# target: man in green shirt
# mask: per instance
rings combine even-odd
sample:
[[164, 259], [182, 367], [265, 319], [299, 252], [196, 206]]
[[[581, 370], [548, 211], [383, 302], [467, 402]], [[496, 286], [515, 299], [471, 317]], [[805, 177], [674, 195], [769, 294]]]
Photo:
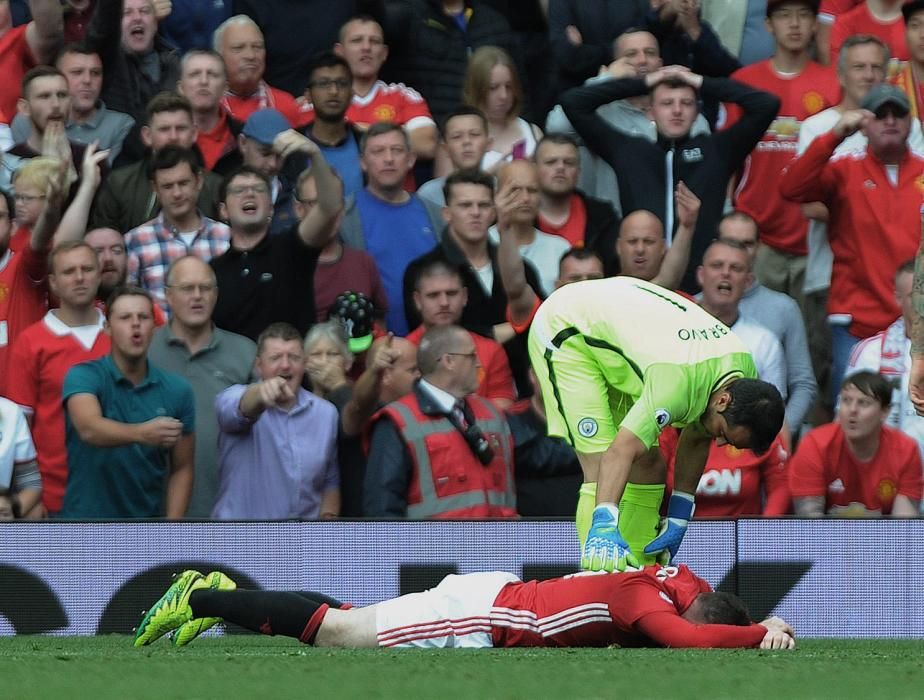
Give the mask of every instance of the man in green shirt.
[[[780, 430], [784, 408], [781, 396], [773, 386], [758, 379], [754, 363], [745, 345], [723, 324], [688, 299], [656, 285], [633, 278], [620, 277], [574, 283], [558, 290], [539, 307], [529, 331], [529, 351], [547, 409], [549, 434], [569, 439], [577, 453], [585, 474], [576, 518], [584, 568], [609, 571], [674, 557], [693, 513], [695, 492], [712, 440], [764, 452]], [[670, 424], [682, 428], [673, 490], [666, 518], [658, 534], [658, 511], [663, 494], [665, 469], [657, 448], [659, 432]]]
[[186, 379], [157, 368], [148, 361], [147, 355], [154, 329], [153, 301], [146, 291], [133, 287], [120, 287], [108, 300], [106, 329], [111, 337], [111, 354], [96, 360], [73, 366], [65, 377], [62, 393], [66, 414], [66, 441], [69, 475], [60, 517], [70, 519], [105, 518], [147, 518], [163, 516], [176, 520], [186, 514], [193, 483], [195, 409], [192, 389]]

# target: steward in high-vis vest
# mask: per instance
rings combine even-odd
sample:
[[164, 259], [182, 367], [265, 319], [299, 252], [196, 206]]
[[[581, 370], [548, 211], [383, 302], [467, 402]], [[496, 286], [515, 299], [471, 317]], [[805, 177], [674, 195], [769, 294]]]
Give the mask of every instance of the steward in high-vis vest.
[[443, 325], [429, 328], [420, 340], [417, 356], [421, 376], [409, 394], [387, 405], [372, 417], [367, 443], [368, 459], [364, 490], [364, 515], [373, 517], [446, 518], [515, 517], [514, 448], [512, 435], [504, 415], [490, 402], [473, 394], [478, 387], [481, 368], [472, 334], [457, 325]]
[[[488, 401], [475, 395], [466, 396], [461, 407], [462, 415], [452, 411], [447, 413], [419, 381], [412, 393], [378, 411], [372, 418], [372, 432], [383, 421], [391, 424], [378, 432], [375, 451], [370, 453], [366, 476], [364, 515], [402, 517], [412, 519], [445, 518], [516, 517], [512, 435], [503, 414]], [[389, 439], [381, 440], [383, 431]]]

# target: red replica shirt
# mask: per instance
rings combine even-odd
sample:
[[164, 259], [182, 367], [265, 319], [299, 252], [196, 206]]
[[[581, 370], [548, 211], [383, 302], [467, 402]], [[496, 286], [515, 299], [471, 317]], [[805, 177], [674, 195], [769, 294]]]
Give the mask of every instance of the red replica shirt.
[[700, 593], [712, 591], [710, 585], [684, 566], [666, 567], [654, 565], [637, 572], [609, 574], [602, 572], [586, 572], [540, 582], [534, 581], [508, 584], [500, 592], [491, 611], [492, 638], [495, 647], [534, 646], [563, 647], [603, 647], [613, 645], [628, 647], [660, 646], [681, 647], [751, 647], [759, 645], [767, 630], [761, 625], [740, 626], [726, 625], [693, 625], [681, 617]]
[[830, 65], [837, 66], [839, 54], [842, 45], [850, 36], [858, 34], [868, 34], [879, 38], [889, 47], [893, 63], [898, 67], [900, 62], [908, 61], [910, 57], [905, 38], [905, 24], [901, 14], [894, 20], [890, 22], [882, 22], [874, 17], [870, 12], [866, 3], [862, 2], [855, 7], [836, 16], [831, 32], [830, 45]]
[[832, 131], [816, 139], [802, 155], [791, 163], [780, 184], [782, 195], [798, 202], [822, 201], [828, 205], [830, 212], [828, 236], [834, 257], [828, 306], [829, 313], [852, 315], [851, 334], [859, 338], [869, 337], [885, 329], [901, 313], [894, 295], [894, 274], [900, 263], [914, 257], [919, 246], [921, 226], [920, 214], [924, 196], [924, 158], [909, 151], [898, 167], [898, 185], [893, 185], [888, 176], [886, 166], [875, 158], [869, 150], [835, 155], [834, 150], [841, 141]]
[[924, 494], [921, 457], [916, 441], [898, 430], [882, 426], [879, 449], [871, 461], [863, 463], [856, 460], [848, 447], [845, 435], [838, 424], [832, 423], [813, 429], [803, 438], [790, 464], [790, 488], [794, 498], [826, 496], [825, 513], [849, 512], [859, 504], [867, 510], [889, 515], [896, 495], [900, 494], [918, 502]]
[[572, 194], [570, 201], [570, 211], [568, 219], [558, 226], [547, 221], [540, 212], [537, 218], [537, 228], [543, 232], [562, 237], [574, 248], [582, 248], [584, 244], [587, 221], [587, 213], [583, 200], [576, 194]]
[[0, 75], [4, 76], [0, 90], [0, 111], [12, 118], [17, 112], [17, 102], [20, 96], [20, 88], [21, 80], [27, 71], [37, 64], [26, 39], [27, 24], [8, 29], [0, 39]]
[[[371, 124], [384, 121], [395, 122], [410, 131], [421, 126], [434, 125], [434, 121], [424, 98], [415, 90], [400, 83], [387, 84], [380, 80], [375, 82], [371, 90], [364, 96], [354, 95], [345, 119], [362, 129], [367, 129]], [[314, 111], [312, 103], [304, 103], [301, 108], [301, 118], [306, 122], [314, 121]]]
[[[764, 455], [759, 456], [750, 450], [740, 450], [731, 445], [719, 446], [713, 441], [704, 471], [697, 488], [695, 517], [779, 516], [790, 513], [789, 476], [787, 466], [789, 455], [783, 443], [782, 438], [778, 436]], [[673, 429], [663, 431], [660, 437], [660, 448], [668, 466], [666, 485], [669, 491], [672, 487], [679, 431]]]
[[20, 334], [10, 352], [10, 375], [6, 384], [7, 396], [33, 415], [32, 432], [38, 456], [38, 465], [42, 480], [42, 501], [49, 513], [57, 513], [61, 509], [67, 480], [68, 466], [65, 444], [65, 417], [61, 398], [64, 378], [68, 370], [76, 364], [97, 359], [110, 352], [110, 338], [103, 330], [103, 318], [101, 314], [95, 336], [88, 332], [79, 336], [57, 318], [53, 312], [48, 312], [42, 320], [28, 327]]
[[305, 126], [308, 122], [302, 114], [294, 97], [287, 92], [270, 86], [263, 83], [258, 92], [248, 97], [242, 97], [228, 93], [222, 100], [222, 105], [234, 118], [243, 123], [254, 112], [260, 109], [269, 108], [276, 109], [284, 115], [294, 129]]
[[835, 18], [864, 2], [864, 0], [822, 0], [820, 6], [819, 15], [819, 19], [829, 20], [833, 22]]
[[[753, 217], [758, 223], [761, 241], [772, 248], [794, 255], [807, 255], [806, 237], [808, 222], [803, 215], [799, 204], [784, 200], [777, 189], [783, 170], [796, 155], [800, 125], [807, 118], [840, 102], [841, 89], [834, 71], [814, 62], [809, 62], [799, 75], [782, 77], [768, 60], [742, 68], [733, 74], [732, 78], [777, 96], [783, 101], [778, 115], [745, 162], [743, 173], [735, 194], [735, 207]], [[736, 105], [727, 105], [729, 125], [740, 119], [740, 108]]]
[[[480, 364], [478, 371], [479, 384], [475, 393], [480, 397], [491, 400], [497, 399], [514, 401], [516, 397], [515, 386], [506, 353], [501, 345], [495, 341], [475, 333], [470, 332]], [[407, 335], [405, 339], [417, 346], [425, 332], [423, 324]]]
[[30, 246], [26, 246], [20, 251], [15, 253], [10, 250], [0, 257], [0, 395], [5, 395], [6, 382], [11, 373], [11, 369], [8, 365], [8, 356], [10, 347], [27, 327], [41, 319], [47, 309], [47, 254], [34, 252]]

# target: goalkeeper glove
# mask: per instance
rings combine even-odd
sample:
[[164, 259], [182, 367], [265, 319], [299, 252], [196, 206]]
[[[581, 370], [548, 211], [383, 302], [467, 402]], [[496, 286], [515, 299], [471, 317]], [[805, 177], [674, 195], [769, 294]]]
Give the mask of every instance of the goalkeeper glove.
[[694, 496], [686, 493], [674, 491], [670, 498], [667, 518], [662, 519], [658, 535], [644, 549], [645, 554], [656, 554], [659, 564], [668, 565], [674, 558], [685, 535], [689, 521], [692, 517], [695, 509]]
[[598, 571], [603, 570], [608, 572], [623, 571], [628, 567], [637, 568], [638, 562], [618, 529], [619, 512], [617, 506], [604, 504], [596, 507], [593, 512], [591, 527], [583, 549], [581, 565], [584, 570]]

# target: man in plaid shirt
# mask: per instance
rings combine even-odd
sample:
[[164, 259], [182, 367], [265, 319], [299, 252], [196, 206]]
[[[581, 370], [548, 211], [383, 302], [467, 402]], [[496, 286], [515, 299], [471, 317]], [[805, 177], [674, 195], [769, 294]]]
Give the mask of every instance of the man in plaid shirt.
[[169, 315], [169, 309], [165, 297], [166, 272], [171, 262], [191, 254], [207, 262], [229, 249], [231, 236], [228, 226], [202, 215], [196, 204], [203, 182], [203, 171], [197, 155], [190, 149], [177, 146], [168, 146], [153, 155], [150, 172], [152, 188], [162, 208], [157, 217], [128, 232], [125, 237], [125, 245], [128, 258], [128, 283], [139, 286], [148, 291], [160, 307]]

